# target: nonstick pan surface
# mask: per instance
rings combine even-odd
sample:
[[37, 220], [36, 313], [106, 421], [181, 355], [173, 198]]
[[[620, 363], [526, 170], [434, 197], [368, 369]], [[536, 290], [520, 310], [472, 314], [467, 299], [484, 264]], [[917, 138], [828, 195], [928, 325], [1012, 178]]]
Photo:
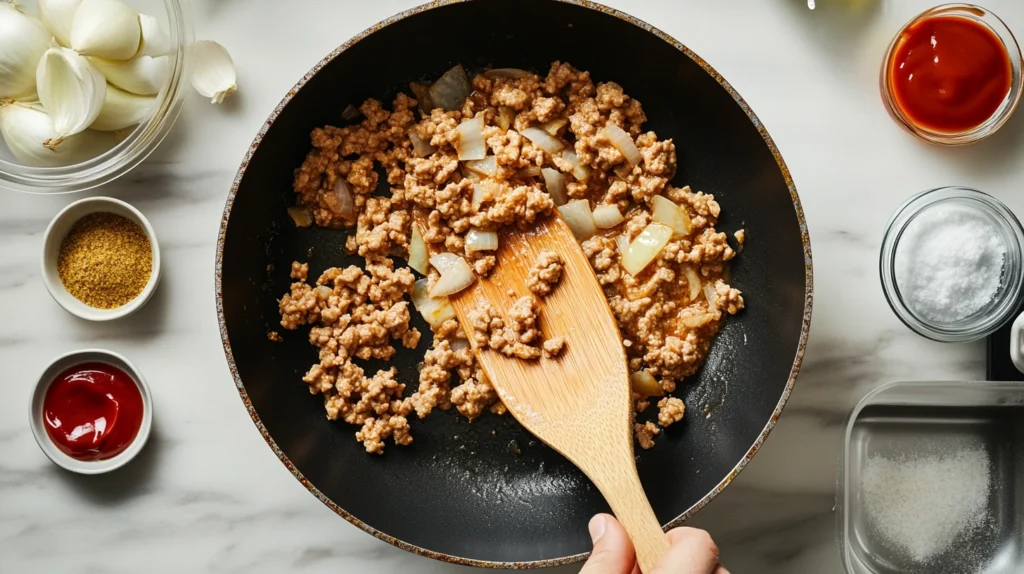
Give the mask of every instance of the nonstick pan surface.
[[[309, 133], [314, 127], [341, 122], [342, 109], [372, 96], [388, 103], [410, 80], [436, 78], [457, 62], [469, 68], [518, 67], [544, 73], [556, 59], [590, 71], [595, 81], [616, 81], [643, 104], [650, 129], [676, 142], [679, 166], [674, 183], [715, 194], [724, 209], [719, 230], [747, 229], [746, 245], [732, 266], [732, 284], [744, 292], [747, 309], [726, 321], [701, 372], [676, 391], [688, 405], [687, 417], [658, 438], [655, 449], [637, 452], [638, 471], [660, 521], [674, 526], [695, 513], [725, 487], [756, 452], [777, 419], [793, 387], [806, 344], [812, 298], [810, 246], [798, 196], [785, 164], [764, 127], [737, 93], [704, 61], [661, 31], [624, 14], [589, 2], [540, 0], [477, 0], [434, 3], [394, 16], [345, 43], [307, 74], [273, 112], [247, 153], [227, 201], [216, 255], [218, 312], [228, 362], [246, 409], [276, 455], [315, 496], [353, 524], [402, 548], [439, 559], [473, 565], [517, 568], [560, 564], [581, 559], [591, 546], [585, 525], [592, 514], [609, 510], [598, 492], [576, 468], [523, 430], [512, 417], [485, 415], [470, 424], [453, 409], [413, 422], [414, 443], [406, 448], [389, 444], [383, 456], [368, 455], [353, 437], [355, 427], [326, 420], [321, 398], [310, 395], [300, 378], [318, 357], [303, 331], [282, 331], [283, 343], [269, 342], [266, 332], [278, 329], [277, 298], [288, 291], [290, 262], [309, 261], [312, 278], [328, 267], [363, 263], [343, 253], [344, 231], [294, 227], [285, 210], [294, 203], [291, 176], [310, 148]], [[393, 360], [401, 379], [414, 388], [418, 364], [431, 340], [426, 335], [417, 350], [399, 349]], [[430, 331], [414, 312], [416, 326], [427, 335]]]

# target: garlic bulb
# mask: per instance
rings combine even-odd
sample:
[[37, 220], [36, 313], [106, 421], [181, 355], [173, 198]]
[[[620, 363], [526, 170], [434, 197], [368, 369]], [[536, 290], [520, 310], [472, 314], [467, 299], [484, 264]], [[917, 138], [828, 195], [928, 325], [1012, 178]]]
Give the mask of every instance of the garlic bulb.
[[141, 42], [138, 54], [148, 56], [161, 56], [171, 52], [171, 41], [169, 35], [156, 18], [144, 14], [140, 14], [139, 19], [141, 31]]
[[141, 27], [138, 14], [118, 0], [82, 0], [74, 16], [70, 35], [71, 47], [82, 55], [118, 60], [127, 60], [132, 58], [138, 53], [141, 37]]
[[147, 56], [143, 56], [127, 61], [115, 61], [98, 58], [89, 58], [91, 62], [111, 84], [138, 95], [153, 95], [158, 93], [163, 87], [169, 77], [170, 71], [170, 62], [168, 56], [153, 57]]
[[65, 47], [70, 47], [70, 38], [73, 19], [76, 11], [82, 0], [38, 0], [38, 5], [42, 20], [45, 25], [61, 45]]
[[95, 121], [90, 125], [90, 129], [102, 131], [114, 131], [133, 126], [147, 119], [152, 113], [156, 104], [156, 96], [142, 96], [130, 93], [113, 86], [108, 86], [103, 106]]
[[211, 103], [219, 104], [228, 96], [237, 91], [235, 67], [232, 58], [225, 48], [217, 42], [209, 41], [199, 41], [190, 46], [190, 57], [194, 59], [195, 65], [192, 80], [192, 85], [201, 95], [211, 98]]
[[85, 130], [98, 116], [105, 100], [107, 87], [106, 79], [86, 58], [67, 48], [56, 47], [46, 51], [39, 63], [36, 76], [39, 99], [44, 109], [52, 118], [58, 138], [49, 144], [55, 147], [61, 143], [61, 139]]
[[116, 143], [112, 135], [89, 130], [65, 138], [60, 146], [52, 149], [43, 144], [58, 137], [52, 120], [49, 115], [40, 110], [16, 103], [0, 103], [0, 132], [7, 146], [16, 158], [25, 165], [37, 167], [59, 167], [81, 162], [106, 152]]
[[0, 97], [22, 100], [34, 100], [36, 95], [36, 69], [40, 59], [49, 46], [51, 37], [42, 24], [20, 12], [14, 4], [0, 3]]

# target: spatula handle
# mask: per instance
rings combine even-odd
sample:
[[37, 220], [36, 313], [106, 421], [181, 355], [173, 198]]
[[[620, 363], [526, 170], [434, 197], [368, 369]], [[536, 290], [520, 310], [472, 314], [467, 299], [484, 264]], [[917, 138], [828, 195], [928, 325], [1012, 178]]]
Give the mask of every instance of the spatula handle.
[[638, 563], [643, 574], [652, 573], [656, 564], [669, 548], [669, 542], [647, 498], [637, 474], [633, 458], [629, 452], [623, 461], [600, 466], [587, 473], [608, 502], [613, 512], [628, 534], [634, 546]]

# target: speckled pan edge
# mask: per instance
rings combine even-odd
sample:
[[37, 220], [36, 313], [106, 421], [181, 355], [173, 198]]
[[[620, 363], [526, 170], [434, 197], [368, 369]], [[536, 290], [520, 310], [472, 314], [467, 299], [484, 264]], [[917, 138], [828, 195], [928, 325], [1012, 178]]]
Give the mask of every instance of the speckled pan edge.
[[[340, 46], [320, 61], [295, 84], [266, 120], [249, 147], [233, 182], [222, 217], [217, 242], [215, 277], [216, 287], [216, 303], [220, 332], [229, 368], [240, 396], [251, 418], [265, 440], [280, 460], [305, 488], [333, 511], [364, 531], [399, 548], [441, 561], [469, 566], [508, 569], [525, 569], [558, 566], [581, 561], [587, 557], [588, 553], [535, 561], [499, 562], [470, 559], [437, 552], [410, 544], [369, 526], [336, 504], [308, 481], [277, 445], [261, 421], [250, 400], [239, 375], [230, 344], [224, 319], [222, 292], [223, 249], [229, 216], [240, 184], [251, 159], [266, 133], [285, 107], [304, 85], [333, 59], [356, 43], [377, 31], [403, 19], [437, 7], [473, 0], [437, 0], [394, 15], [361, 32]], [[741, 460], [723, 480], [697, 503], [667, 524], [666, 528], [677, 526], [695, 514], [727, 487], [758, 451], [777, 422], [793, 390], [804, 356], [808, 339], [813, 302], [813, 277], [810, 241], [802, 206], [789, 170], [778, 149], [767, 130], [742, 97], [713, 67], [681, 43], [650, 24], [607, 6], [586, 0], [555, 0], [601, 12], [628, 22], [654, 35], [673, 46], [700, 66], [728, 92], [749, 118], [762, 137], [776, 161], [787, 184], [798, 220], [804, 252], [805, 272], [804, 310], [799, 344], [785, 389], [771, 417], [759, 436]]]

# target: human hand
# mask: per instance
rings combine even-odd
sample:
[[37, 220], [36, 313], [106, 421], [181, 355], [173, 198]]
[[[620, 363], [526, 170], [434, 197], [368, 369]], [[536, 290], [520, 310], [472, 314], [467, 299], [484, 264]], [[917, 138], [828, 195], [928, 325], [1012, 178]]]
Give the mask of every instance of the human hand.
[[[719, 564], [719, 549], [706, 531], [692, 528], [680, 527], [667, 532], [671, 547], [659, 561], [653, 572], [646, 574], [730, 574], [727, 570]], [[640, 574], [633, 546], [621, 524], [613, 516], [606, 514], [598, 514], [589, 522], [589, 529], [594, 545], [593, 552], [579, 574]]]

